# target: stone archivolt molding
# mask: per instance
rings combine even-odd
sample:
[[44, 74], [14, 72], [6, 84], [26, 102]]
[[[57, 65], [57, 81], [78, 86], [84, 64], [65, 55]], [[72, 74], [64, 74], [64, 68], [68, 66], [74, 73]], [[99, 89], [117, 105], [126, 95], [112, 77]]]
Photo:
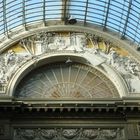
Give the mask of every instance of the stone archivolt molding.
[[[65, 55], [66, 53], [77, 54], [87, 60], [87, 62], [93, 66], [93, 67], [97, 67], [105, 65], [108, 65], [117, 70], [120, 76], [121, 74], [124, 79], [125, 80], [121, 80], [122, 82], [127, 84], [128, 90], [123, 91], [123, 97], [128, 91], [130, 92], [139, 93], [140, 91], [140, 87], [138, 83], [140, 83], [140, 76], [139, 74], [140, 70], [140, 66], [138, 62], [130, 55], [124, 50], [116, 46], [112, 45], [112, 43], [96, 36], [92, 34], [88, 34], [76, 32], [41, 32], [26, 38], [20, 40], [17, 44], [17, 46], [9, 48], [9, 50], [1, 54], [0, 68], [0, 74], [1, 92], [4, 93], [8, 84], [10, 80], [17, 70], [21, 69], [22, 65], [23, 65], [29, 61], [36, 60], [35, 63], [39, 61], [41, 56], [52, 54], [59, 54], [63, 53]], [[120, 89], [120, 87], [117, 88]]]
[[124, 140], [125, 138], [124, 134], [124, 130], [121, 128], [36, 128], [38, 129], [34, 128], [32, 129], [30, 128], [15, 128], [14, 131], [14, 136], [13, 140], [38, 140], [36, 139], [45, 140], [73, 140], [77, 139], [78, 140], [110, 140]]

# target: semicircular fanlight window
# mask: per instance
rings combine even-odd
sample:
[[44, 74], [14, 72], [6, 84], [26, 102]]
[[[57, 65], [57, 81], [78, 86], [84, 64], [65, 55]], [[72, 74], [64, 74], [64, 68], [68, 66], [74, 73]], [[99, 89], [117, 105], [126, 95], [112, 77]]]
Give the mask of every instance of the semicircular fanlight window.
[[119, 96], [117, 89], [115, 87], [109, 79], [99, 71], [94, 68], [81, 64], [74, 64], [66, 65], [65, 63], [61, 63], [59, 64], [52, 64], [48, 66], [44, 66], [35, 70], [31, 72], [26, 76], [22, 80], [17, 87], [14, 96], [18, 98], [22, 98], [43, 99], [58, 99], [62, 100], [67, 99], [82, 99], [113, 98], [118, 98]]

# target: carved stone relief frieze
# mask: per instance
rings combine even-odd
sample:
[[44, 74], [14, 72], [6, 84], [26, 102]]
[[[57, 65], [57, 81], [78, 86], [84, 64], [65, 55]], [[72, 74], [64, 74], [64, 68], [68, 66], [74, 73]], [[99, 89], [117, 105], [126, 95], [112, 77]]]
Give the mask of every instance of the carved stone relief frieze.
[[[24, 47], [25, 48], [35, 55], [39, 55], [43, 53], [47, 53], [53, 51], [70, 51], [83, 53], [83, 55], [81, 54], [84, 57], [92, 64], [95, 66], [100, 64], [104, 62], [112, 66], [113, 67], [122, 75], [126, 82], [128, 86], [130, 92], [140, 92], [140, 85], [134, 83], [140, 83], [140, 64], [131, 56], [124, 50], [119, 47], [115, 46], [114, 46], [108, 41], [106, 41], [91, 34], [78, 33], [72, 32], [63, 33], [59, 32], [49, 32], [51, 33], [42, 32], [40, 33], [35, 35], [29, 38], [25, 41], [24, 39], [25, 44]], [[33, 48], [31, 44], [35, 44]], [[26, 45], [29, 44], [31, 45]], [[95, 61], [96, 58], [96, 63]]]
[[124, 130], [125, 129], [119, 128], [35, 128], [31, 129], [21, 128], [15, 128], [14, 131], [14, 136], [13, 140], [48, 140], [123, 140], [125, 139]]
[[38, 57], [43, 54], [59, 52], [62, 53], [69, 52], [76, 53], [80, 53], [82, 57], [83, 57], [94, 66], [101, 65], [99, 64], [105, 63], [113, 67], [122, 75], [128, 86], [130, 92], [140, 93], [140, 65], [128, 52], [117, 46], [114, 46], [108, 41], [103, 40], [103, 39], [93, 35], [94, 34], [89, 34], [77, 32], [40, 32], [26, 38], [21, 39], [17, 44], [19, 44], [17, 46], [13, 46], [6, 51], [1, 54], [0, 59], [0, 85], [1, 87], [5, 86], [8, 82], [13, 73], [27, 60], [30, 60], [37, 56]]
[[[140, 83], [140, 64], [134, 60], [134, 58], [128, 54], [125, 50], [121, 49], [120, 47], [114, 46], [108, 41], [104, 41], [104, 40], [91, 34], [89, 34], [70, 32], [65, 33], [59, 32], [48, 32], [50, 33], [44, 32], [42, 32], [30, 37], [22, 40], [22, 46], [30, 53], [35, 55], [39, 55], [44, 53], [48, 53], [54, 51], [54, 52], [59, 51], [70, 51], [83, 53], [82, 57], [84, 57], [94, 65], [98, 65], [104, 62], [112, 66], [113, 67], [122, 75], [126, 82], [128, 86], [130, 92], [140, 92], [140, 85], [134, 83]], [[95, 59], [98, 60], [98, 62], [95, 62]], [[94, 62], [91, 61], [94, 60]]]

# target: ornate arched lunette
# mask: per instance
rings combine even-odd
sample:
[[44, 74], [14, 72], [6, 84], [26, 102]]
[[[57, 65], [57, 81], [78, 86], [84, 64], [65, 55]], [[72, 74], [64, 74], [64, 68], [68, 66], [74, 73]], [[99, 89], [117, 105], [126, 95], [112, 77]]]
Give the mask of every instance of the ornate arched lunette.
[[110, 79], [110, 80], [116, 88], [118, 92], [120, 97], [125, 97], [128, 95], [128, 91], [127, 87], [125, 83], [121, 77], [116, 71], [106, 64], [104, 63], [100, 64], [97, 66], [93, 66], [91, 62], [90, 62], [84, 57], [79, 53], [76, 54], [72, 53], [68, 53], [64, 52], [66, 53], [58, 53], [48, 54], [40, 56], [38, 56], [34, 58], [33, 59], [28, 61], [16, 71], [9, 83], [7, 90], [7, 94], [12, 97], [13, 95], [14, 97], [15, 90], [18, 84], [20, 83], [21, 79], [31, 71], [34, 69], [35, 69], [44, 65], [49, 64], [55, 62], [65, 62], [70, 57], [73, 62], [77, 62], [79, 63], [88, 65], [94, 68], [101, 73]]

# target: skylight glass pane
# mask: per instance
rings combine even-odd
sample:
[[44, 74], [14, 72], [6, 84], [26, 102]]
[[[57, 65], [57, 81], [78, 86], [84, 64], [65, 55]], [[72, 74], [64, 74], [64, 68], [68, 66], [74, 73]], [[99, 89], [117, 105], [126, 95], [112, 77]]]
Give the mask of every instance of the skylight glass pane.
[[117, 22], [115, 20], [111, 20], [111, 22], [109, 24], [109, 28], [112, 28], [114, 31], [114, 29], [118, 32], [119, 29], [115, 27], [117, 27]]
[[127, 37], [133, 40], [135, 36], [135, 33], [134, 35], [130, 29], [126, 31]]
[[0, 2], [0, 33], [1, 35], [4, 31], [4, 27], [3, 16], [3, 4], [1, 0]]
[[[74, 17], [75, 18], [80, 20], [84, 20], [85, 16], [86, 4], [87, 0], [72, 0], [68, 3], [70, 4], [69, 8], [69, 12], [70, 16]], [[80, 1], [80, 5], [79, 3]]]
[[137, 34], [136, 32], [135, 38], [134, 38], [136, 42], [140, 45], [140, 30], [138, 30]]
[[135, 35], [136, 31], [136, 27], [133, 25], [128, 23], [127, 28], [128, 31]]
[[25, 0], [25, 21], [28, 22], [26, 23], [31, 22], [43, 19], [43, 13], [42, 15], [43, 11], [43, 2], [38, 1], [34, 0]]
[[[110, 27], [114, 26], [112, 27], [119, 32], [122, 32], [124, 27], [125, 22], [127, 17], [125, 16], [127, 16], [128, 8], [128, 2], [125, 0], [120, 1], [114, 0], [112, 0], [110, 1], [109, 10], [107, 22], [107, 26]], [[111, 24], [114, 23], [114, 25]]]
[[45, 19], [56, 19], [54, 20], [58, 19], [61, 19], [62, 9], [62, 0], [45, 0]]
[[86, 18], [87, 22], [93, 22], [98, 23], [102, 25], [105, 18], [106, 3], [106, 0], [96, 0], [92, 1], [94, 0], [89, 0], [89, 2], [87, 12], [87, 17]]
[[5, 4], [6, 4], [5, 8], [6, 16], [5, 14], [6, 18], [7, 26], [8, 30], [9, 30], [22, 24], [22, 11], [23, 13], [22, 8], [22, 0], [15, 1], [11, 0], [7, 0]]
[[138, 25], [138, 26], [136, 30], [135, 36], [135, 40], [138, 44], [139, 43], [140, 46], [140, 19]]
[[[130, 38], [135, 40], [136, 39], [133, 39], [137, 37], [135, 36], [140, 37], [138, 31], [138, 26], [140, 26], [139, 24], [140, 16], [140, 2], [138, 2], [134, 0], [132, 2], [130, 11], [127, 25], [126, 32], [126, 36]], [[138, 41], [137, 38], [136, 40]]]

